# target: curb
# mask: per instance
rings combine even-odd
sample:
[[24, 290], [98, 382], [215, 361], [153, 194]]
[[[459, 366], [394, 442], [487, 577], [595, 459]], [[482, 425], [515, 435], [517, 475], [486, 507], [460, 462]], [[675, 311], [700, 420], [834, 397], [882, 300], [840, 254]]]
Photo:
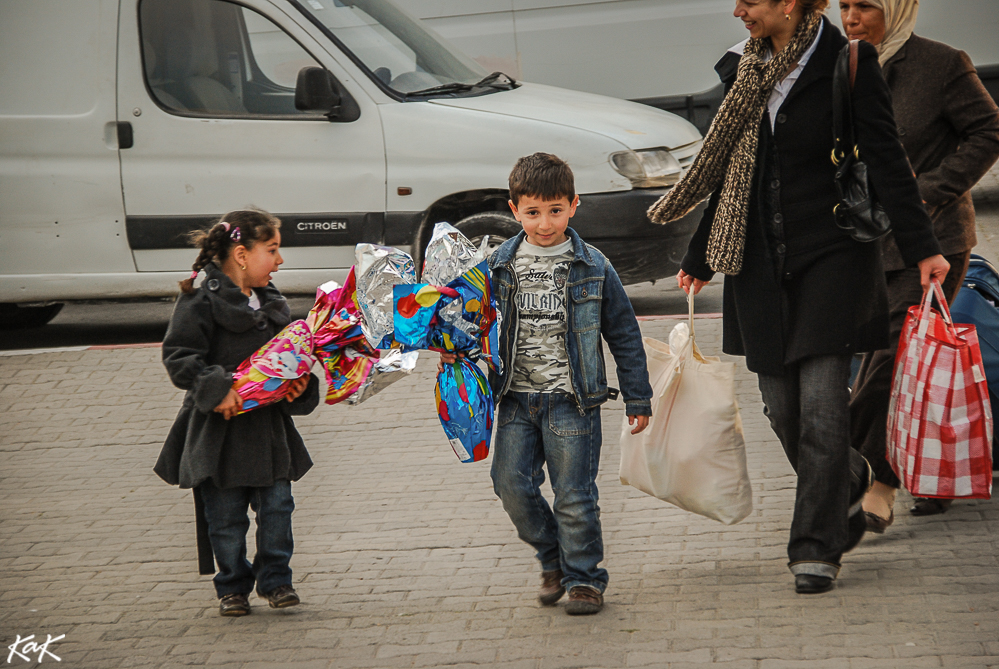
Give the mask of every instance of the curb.
[[52, 353], [80, 352], [100, 350], [135, 349], [146, 348], [157, 348], [161, 347], [162, 343], [141, 343], [139, 344], [101, 345], [51, 348], [28, 349], [0, 351], [0, 357], [8, 357], [26, 355], [34, 355]]

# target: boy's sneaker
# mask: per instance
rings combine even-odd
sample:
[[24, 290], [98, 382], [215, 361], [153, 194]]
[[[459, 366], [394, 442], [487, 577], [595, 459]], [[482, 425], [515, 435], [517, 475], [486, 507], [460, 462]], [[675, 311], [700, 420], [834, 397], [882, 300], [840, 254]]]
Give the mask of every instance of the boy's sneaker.
[[293, 587], [290, 585], [282, 585], [267, 593], [262, 593], [258, 591], [258, 595], [267, 600], [271, 608], [284, 608], [299, 605], [300, 599]]
[[592, 587], [588, 586], [573, 586], [569, 592], [569, 599], [565, 609], [569, 615], [588, 615], [597, 613], [603, 608], [603, 596], [599, 591]]
[[554, 606], [565, 593], [565, 588], [561, 585], [561, 581], [564, 575], [561, 569], [547, 571], [543, 571], [541, 575], [542, 583], [538, 596], [538, 601], [544, 606]]
[[251, 612], [247, 594], [234, 593], [223, 596], [220, 600], [219, 611], [221, 616], [242, 616], [247, 615]]

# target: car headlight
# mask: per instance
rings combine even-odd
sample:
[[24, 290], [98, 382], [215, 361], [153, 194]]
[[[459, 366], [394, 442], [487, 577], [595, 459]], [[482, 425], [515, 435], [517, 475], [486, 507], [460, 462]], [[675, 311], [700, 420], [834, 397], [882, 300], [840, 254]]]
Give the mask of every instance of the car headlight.
[[610, 154], [610, 163], [616, 171], [630, 180], [634, 188], [651, 188], [675, 185], [681, 178], [683, 170], [679, 162], [668, 150], [661, 148], [635, 151], [624, 151]]

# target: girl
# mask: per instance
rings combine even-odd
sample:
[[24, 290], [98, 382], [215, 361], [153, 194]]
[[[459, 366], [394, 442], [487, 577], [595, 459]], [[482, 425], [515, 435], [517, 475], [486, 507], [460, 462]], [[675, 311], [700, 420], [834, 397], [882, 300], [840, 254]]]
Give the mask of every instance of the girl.
[[[233, 370], [291, 321], [288, 304], [270, 280], [281, 264], [279, 220], [261, 209], [231, 211], [208, 230], [192, 232], [191, 242], [200, 249], [191, 277], [181, 283], [180, 295], [163, 342], [163, 362], [174, 385], [188, 392], [154, 469], [165, 482], [194, 490], [198, 529], [199, 566], [202, 574], [215, 574], [212, 554], [220, 567], [214, 581], [222, 616], [242, 616], [250, 613], [248, 597], [253, 588], [275, 608], [294, 606], [301, 601], [291, 585], [290, 559], [293, 551], [291, 517], [294, 506], [290, 485], [310, 469], [312, 462], [291, 416], [311, 413], [319, 402], [318, 379], [313, 375], [297, 380], [285, 400], [237, 416], [243, 403], [233, 387]], [[252, 566], [246, 559], [246, 534], [249, 527], [248, 506], [257, 514], [256, 553]], [[202, 269], [207, 277], [196, 290], [192, 284]]]

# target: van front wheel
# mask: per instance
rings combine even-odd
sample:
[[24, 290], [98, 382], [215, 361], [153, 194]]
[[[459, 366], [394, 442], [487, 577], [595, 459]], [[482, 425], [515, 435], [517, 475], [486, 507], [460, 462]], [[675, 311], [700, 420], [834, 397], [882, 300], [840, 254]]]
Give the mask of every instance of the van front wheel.
[[486, 250], [487, 257], [506, 241], [520, 233], [521, 226], [512, 215], [499, 212], [485, 212], [465, 217], [454, 226], [465, 235], [476, 247], [480, 246], [484, 238], [489, 235]]
[[63, 308], [63, 303], [54, 303], [41, 306], [28, 306], [6, 303], [0, 303], [0, 330], [13, 330], [40, 327], [51, 321]]

